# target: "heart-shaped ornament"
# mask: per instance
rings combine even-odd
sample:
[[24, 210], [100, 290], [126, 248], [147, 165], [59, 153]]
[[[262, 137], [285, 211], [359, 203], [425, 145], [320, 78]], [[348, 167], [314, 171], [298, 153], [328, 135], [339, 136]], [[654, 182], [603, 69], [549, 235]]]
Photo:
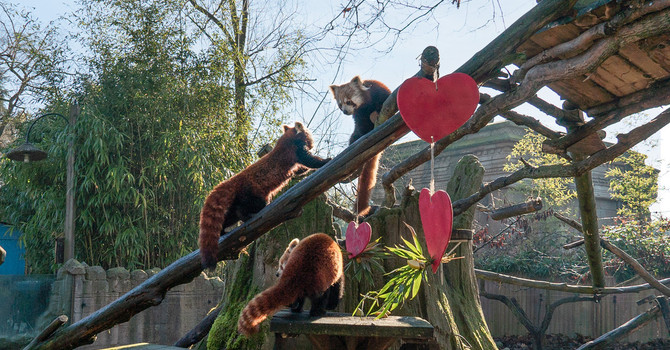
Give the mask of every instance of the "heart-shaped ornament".
[[451, 133], [460, 127], [471, 117], [479, 102], [479, 94], [477, 84], [469, 75], [462, 73], [452, 73], [441, 78], [434, 82], [428, 79], [420, 77], [413, 77], [405, 80], [398, 90], [397, 99], [397, 105], [403, 119], [408, 127], [418, 136], [425, 141], [430, 143], [432, 138], [437, 141]]
[[433, 261], [432, 266], [433, 273], [435, 273], [441, 262], [441, 259], [445, 252], [451, 236], [453, 221], [453, 210], [451, 201], [449, 196], [446, 192], [441, 190], [436, 192], [431, 196], [429, 189], [425, 188], [421, 190], [419, 198], [419, 210], [428, 252]]
[[347, 227], [345, 239], [346, 238], [345, 244], [347, 252], [349, 252], [349, 258], [351, 259], [359, 255], [367, 246], [370, 241], [371, 237], [371, 227], [366, 221], [358, 225], [354, 222], [350, 222]]

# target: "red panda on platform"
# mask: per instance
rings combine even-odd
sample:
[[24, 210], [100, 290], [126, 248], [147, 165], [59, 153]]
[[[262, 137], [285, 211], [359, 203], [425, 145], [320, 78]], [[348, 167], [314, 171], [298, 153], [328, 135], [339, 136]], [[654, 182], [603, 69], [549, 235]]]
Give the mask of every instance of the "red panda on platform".
[[[348, 83], [340, 85], [331, 85], [330, 89], [337, 103], [340, 110], [346, 115], [353, 115], [355, 127], [350, 139], [349, 145], [361, 137], [374, 129], [374, 125], [382, 108], [384, 102], [392, 92], [382, 83], [375, 80], [366, 80], [362, 81], [358, 75]], [[357, 214], [363, 216], [368, 214], [370, 210], [369, 202], [372, 189], [376, 181], [380, 152], [364, 164], [359, 175], [356, 209]]]
[[343, 295], [344, 282], [342, 256], [340, 246], [329, 236], [322, 233], [315, 233], [301, 240], [294, 249], [288, 251], [288, 260], [276, 284], [257, 295], [248, 303], [241, 313], [238, 323], [238, 331], [246, 336], [252, 335], [258, 332], [260, 323], [287, 305], [291, 305], [291, 312], [301, 312], [305, 298], [310, 298], [312, 304], [309, 316], [319, 316], [325, 314], [325, 310], [332, 310], [336, 308], [339, 301]]
[[278, 139], [274, 148], [268, 153], [239, 173], [217, 185], [206, 198], [200, 214], [200, 223], [199, 244], [202, 263], [203, 268], [214, 268], [217, 262], [218, 240], [224, 229], [240, 221], [246, 221], [265, 207], [276, 193], [284, 187], [294, 175], [325, 165], [331, 159], [323, 159], [310, 153], [313, 146], [313, 139], [311, 134], [300, 122], [295, 122], [295, 127], [283, 126], [284, 134]]

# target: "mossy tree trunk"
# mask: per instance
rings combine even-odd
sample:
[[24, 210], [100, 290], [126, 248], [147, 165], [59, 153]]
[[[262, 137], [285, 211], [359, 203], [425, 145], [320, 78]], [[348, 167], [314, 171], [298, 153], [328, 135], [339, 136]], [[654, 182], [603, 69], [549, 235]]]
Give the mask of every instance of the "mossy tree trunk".
[[[456, 256], [463, 257], [463, 259], [455, 260], [443, 266], [447, 294], [459, 333], [467, 342], [471, 344], [473, 349], [497, 349], [497, 348], [486, 323], [481, 306], [477, 281], [474, 270], [473, 243], [471, 239], [461, 243], [455, 251]], [[453, 201], [465, 198], [478, 191], [481, 187], [485, 170], [477, 158], [472, 155], [466, 155], [459, 161], [447, 186], [447, 191]], [[475, 205], [454, 218], [453, 229], [464, 229], [471, 230], [473, 226]], [[455, 243], [451, 243], [446, 251], [450, 251]]]
[[[278, 261], [290, 241], [296, 237], [301, 239], [313, 233], [322, 232], [335, 237], [332, 218], [332, 208], [325, 203], [324, 197], [320, 197], [305, 206], [301, 216], [280, 225], [248, 246], [247, 254], [243, 254], [238, 260], [229, 263], [224, 267], [223, 278], [226, 284], [221, 301], [224, 305], [221, 312], [214, 323], [207, 339], [207, 349], [271, 349], [273, 342], [274, 336], [268, 332], [269, 322], [263, 322], [260, 333], [248, 339], [237, 333], [237, 322], [242, 308], [257, 294], [275, 283]], [[309, 343], [298, 338], [299, 343], [296, 348]]]
[[[428, 272], [428, 283], [423, 285], [421, 291], [414, 300], [408, 302], [393, 314], [418, 316], [424, 318], [434, 326], [436, 339], [441, 349], [479, 349], [497, 349], [485, 321], [481, 307], [474, 269], [471, 240], [463, 243], [455, 251], [456, 255], [464, 257], [440, 267], [437, 273]], [[383, 244], [387, 246], [401, 245], [401, 236], [408, 238], [410, 234], [404, 223], [413, 227], [425, 243], [418, 207], [418, 193], [407, 190], [398, 208], [379, 210], [367, 220], [373, 228], [373, 239], [381, 235]], [[477, 191], [482, 183], [484, 169], [475, 156], [465, 156], [457, 165], [447, 190], [453, 200], [464, 198]], [[360, 295], [371, 289], [378, 289], [382, 286], [383, 276], [375, 276], [375, 282], [372, 288], [348, 281], [345, 298], [346, 311], [353, 310], [360, 299]], [[454, 229], [471, 229], [474, 215], [471, 209], [455, 218]], [[390, 271], [407, 263], [402, 259], [391, 258], [384, 262], [385, 271]], [[447, 250], [453, 248], [452, 243]]]

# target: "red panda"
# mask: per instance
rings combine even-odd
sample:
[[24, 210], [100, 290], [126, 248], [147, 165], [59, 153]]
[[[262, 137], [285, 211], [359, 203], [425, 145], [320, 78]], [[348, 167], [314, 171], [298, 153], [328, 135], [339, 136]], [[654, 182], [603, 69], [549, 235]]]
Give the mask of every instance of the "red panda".
[[[355, 127], [350, 139], [349, 145], [364, 135], [373, 130], [374, 124], [378, 117], [384, 102], [392, 92], [382, 83], [375, 80], [368, 80], [362, 81], [358, 75], [348, 83], [340, 85], [331, 85], [330, 89], [340, 109], [346, 115], [353, 115]], [[382, 153], [379, 153], [365, 163], [362, 168], [359, 176], [356, 209], [357, 214], [363, 216], [368, 214], [370, 210], [369, 202], [372, 189], [376, 181], [379, 159]]]
[[252, 335], [258, 332], [260, 323], [286, 305], [291, 305], [291, 312], [301, 312], [305, 298], [309, 298], [311, 302], [310, 316], [319, 316], [325, 314], [326, 309], [331, 310], [335, 309], [343, 294], [344, 283], [342, 255], [339, 245], [329, 236], [323, 233], [316, 233], [302, 239], [290, 253], [287, 263], [276, 284], [257, 295], [250, 301], [242, 311], [238, 321], [238, 331], [246, 336]]
[[298, 238], [294, 238], [289, 244], [282, 255], [279, 260], [278, 266], [276, 274], [276, 277], [278, 277], [282, 274], [289, 257], [294, 248], [298, 245], [299, 241], [299, 239]]
[[239, 173], [217, 185], [206, 198], [200, 214], [200, 223], [199, 244], [202, 264], [203, 268], [214, 268], [217, 262], [218, 242], [219, 236], [223, 234], [223, 229], [232, 225], [241, 220], [245, 221], [265, 207], [275, 194], [283, 188], [296, 173], [302, 173], [311, 169], [320, 168], [331, 159], [323, 159], [310, 153], [313, 146], [313, 139], [311, 133], [301, 123], [296, 122], [295, 127], [283, 126], [284, 134], [278, 139], [274, 148], [268, 153]]

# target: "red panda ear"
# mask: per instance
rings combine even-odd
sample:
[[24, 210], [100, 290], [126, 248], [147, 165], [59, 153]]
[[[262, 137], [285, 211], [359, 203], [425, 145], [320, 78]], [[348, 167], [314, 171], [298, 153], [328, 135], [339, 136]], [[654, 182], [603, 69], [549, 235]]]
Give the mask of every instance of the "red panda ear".
[[336, 96], [336, 92], [339, 87], [338, 85], [330, 85], [329, 88], [331, 92], [334, 95], [332, 96]]
[[292, 249], [296, 247], [294, 246], [297, 246], [299, 242], [299, 239], [298, 238], [294, 238], [289, 244], [289, 249]]
[[366, 87], [360, 77], [361, 76], [355, 76], [350, 82], [356, 84], [359, 88], [359, 89], [364, 91], [369, 89], [369, 87]]
[[295, 128], [298, 133], [306, 131], [305, 130], [305, 129], [302, 123], [298, 122], [295, 122]]
[[290, 128], [291, 130], [291, 127], [287, 125], [283, 124], [285, 125], [282, 125], [282, 128], [284, 133], [288, 131]]

